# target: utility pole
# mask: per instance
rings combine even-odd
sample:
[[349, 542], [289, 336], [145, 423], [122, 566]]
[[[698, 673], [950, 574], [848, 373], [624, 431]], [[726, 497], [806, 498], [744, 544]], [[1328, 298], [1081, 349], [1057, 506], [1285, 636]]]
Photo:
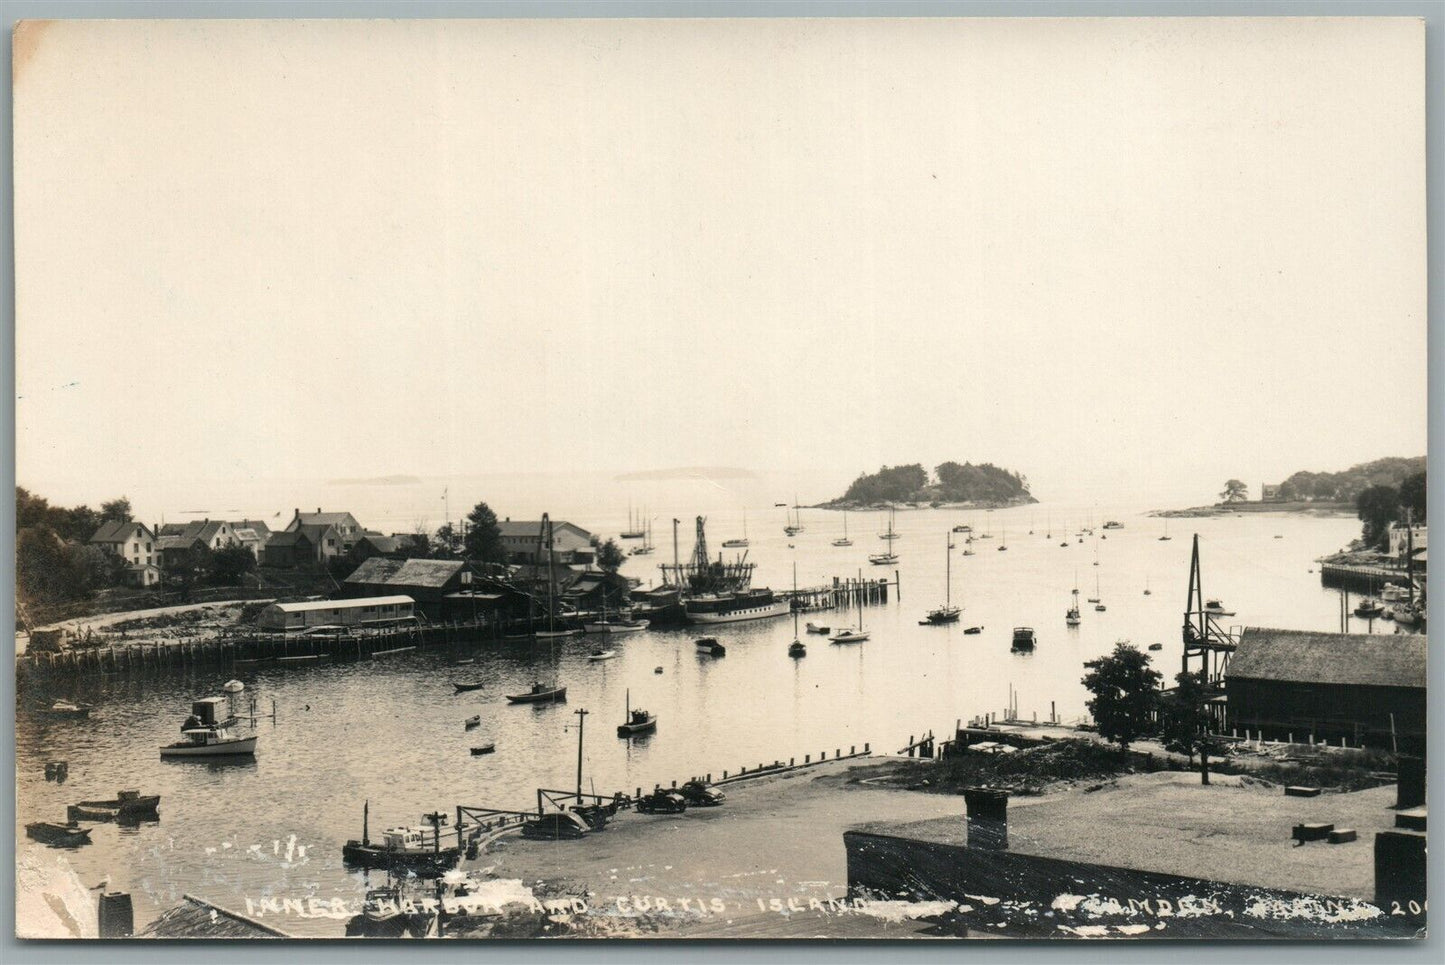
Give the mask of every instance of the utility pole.
[[578, 742], [577, 775], [576, 793], [578, 805], [582, 803], [583, 743], [583, 738], [585, 719], [589, 712], [585, 709], [579, 708], [575, 713], [578, 718]]

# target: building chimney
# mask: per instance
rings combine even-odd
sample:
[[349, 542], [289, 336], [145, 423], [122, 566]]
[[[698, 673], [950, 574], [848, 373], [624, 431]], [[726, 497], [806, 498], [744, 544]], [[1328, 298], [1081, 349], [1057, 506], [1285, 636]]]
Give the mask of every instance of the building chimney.
[[993, 788], [977, 787], [964, 789], [967, 815], [967, 846], [972, 849], [1002, 851], [1008, 850], [1007, 815], [1008, 792]]

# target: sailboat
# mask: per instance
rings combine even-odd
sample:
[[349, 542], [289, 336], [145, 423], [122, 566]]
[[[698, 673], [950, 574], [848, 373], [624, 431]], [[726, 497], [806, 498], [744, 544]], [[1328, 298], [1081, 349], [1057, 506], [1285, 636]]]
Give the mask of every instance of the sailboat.
[[1160, 541], [1167, 541], [1173, 539], [1168, 534], [1168, 518], [1165, 516], [1164, 525], [1164, 534], [1157, 538]]
[[747, 534], [747, 521], [746, 512], [744, 509], [743, 516], [743, 526], [744, 534], [742, 538], [735, 538], [724, 541], [721, 545], [725, 548], [745, 548], [749, 546], [749, 540]]
[[1000, 544], [997, 548], [998, 551], [1007, 551], [1006, 538], [1006, 528], [1001, 530], [1001, 537]]
[[929, 611], [924, 620], [920, 620], [920, 625], [942, 625], [957, 622], [961, 612], [961, 608], [951, 604], [951, 553], [947, 551], [953, 548], [951, 541], [946, 537], [947, 548], [945, 553], [946, 563], [946, 596], [944, 604]]
[[657, 716], [642, 709], [633, 709], [630, 705], [630, 688], [626, 693], [626, 715], [623, 723], [617, 726], [617, 733], [619, 737], [629, 737], [639, 734], [655, 731], [657, 723]]
[[[856, 593], [858, 605], [858, 626], [854, 628], [845, 628], [841, 629], [829, 637], [830, 642], [834, 644], [863, 642], [869, 640], [870, 633], [863, 628], [862, 603], [862, 592]], [[861, 570], [859, 576], [861, 584]]]
[[846, 547], [854, 545], [848, 536], [847, 527], [847, 513], [844, 509], [843, 514], [844, 532], [843, 537], [832, 541], [832, 545], [838, 547]]
[[785, 528], [786, 535], [791, 536], [804, 531], [804, 527], [801, 523], [801, 515], [799, 506], [795, 495], [792, 518]]
[[1146, 574], [1146, 586], [1143, 591], [1144, 595], [1151, 595], [1151, 590], [1149, 586], [1149, 579]]
[[[806, 656], [806, 645], [801, 642], [798, 632], [798, 621], [799, 607], [793, 606], [792, 613], [794, 628], [794, 639], [788, 649], [789, 656], [795, 658]], [[794, 597], [796, 600], [797, 585], [796, 562], [793, 563], [793, 583]]]
[[654, 552], [655, 548], [651, 540], [651, 519], [643, 526], [642, 545], [631, 550], [630, 555], [649, 555]]
[[1099, 589], [1099, 580], [1097, 572], [1096, 574], [1096, 597], [1091, 599], [1095, 604], [1094, 609], [1098, 612], [1104, 612], [1106, 608], [1105, 604], [1101, 601], [1101, 597]]
[[[542, 521], [542, 531], [545, 536], [548, 554], [548, 630], [536, 633], [534, 637], [552, 639], [558, 636], [572, 635], [581, 631], [558, 630], [555, 625], [555, 606], [553, 598], [554, 570], [553, 534], [552, 525], [548, 514], [544, 513]], [[551, 687], [539, 681], [535, 682], [529, 691], [523, 694], [506, 695], [508, 701], [513, 704], [530, 703], [545, 703], [566, 701], [566, 687], [557, 685], [555, 679]], [[555, 649], [553, 649], [551, 662], [555, 665]]]
[[893, 510], [890, 506], [890, 513], [889, 524], [887, 532], [879, 535], [880, 538], [890, 541], [889, 549], [884, 552], [869, 555], [869, 563], [877, 565], [888, 565], [898, 562], [898, 555], [893, 552], [891, 541], [896, 540], [898, 536], [894, 530], [893, 519]]
[[1076, 586], [1072, 591], [1073, 602], [1066, 612], [1066, 625], [1072, 627], [1080, 626], [1081, 620], [1080, 610], [1077, 604], [1079, 591]]
[[628, 529], [620, 534], [621, 539], [642, 539], [645, 535], [640, 516], [634, 521], [633, 510], [629, 503], [629, 518]]

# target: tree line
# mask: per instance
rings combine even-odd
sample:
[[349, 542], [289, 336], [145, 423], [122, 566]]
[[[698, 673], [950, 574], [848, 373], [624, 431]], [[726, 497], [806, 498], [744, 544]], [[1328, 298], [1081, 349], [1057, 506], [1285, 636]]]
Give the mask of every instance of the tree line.
[[988, 463], [977, 464], [946, 461], [935, 467], [932, 476], [920, 463], [881, 467], [877, 473], [861, 474], [850, 486], [840, 501], [862, 504], [898, 502], [1006, 502], [1029, 496], [1028, 480], [1020, 474]]
[[1383, 550], [1388, 547], [1390, 527], [1395, 523], [1409, 520], [1419, 526], [1427, 523], [1427, 473], [1422, 470], [1404, 478], [1398, 486], [1380, 485], [1371, 486], [1360, 492], [1356, 499], [1357, 516], [1362, 522], [1361, 542], [1369, 549]]

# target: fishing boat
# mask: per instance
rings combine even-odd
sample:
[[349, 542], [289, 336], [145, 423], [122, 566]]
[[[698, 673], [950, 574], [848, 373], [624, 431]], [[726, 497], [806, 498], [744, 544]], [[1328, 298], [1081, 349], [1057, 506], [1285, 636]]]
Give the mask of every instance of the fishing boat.
[[848, 537], [847, 522], [847, 511], [843, 510], [843, 516], [844, 532], [842, 537], [832, 541], [832, 545], [836, 547], [845, 547], [852, 546], [854, 542]]
[[90, 843], [91, 828], [81, 828], [76, 820], [64, 823], [42, 821], [25, 824], [26, 836], [46, 844], [59, 847], [76, 847]]
[[[714, 638], [708, 637], [706, 638], [701, 638], [695, 641], [695, 649], [701, 655], [708, 655], [718, 657], [726, 655], [726, 647]], [[661, 668], [658, 668], [658, 672], [661, 672]]]
[[814, 634], [826, 635], [830, 632], [831, 628], [826, 626], [820, 626], [809, 622], [805, 624], [806, 632]]
[[1354, 611], [1357, 616], [1364, 618], [1371, 619], [1379, 617], [1383, 612], [1385, 608], [1381, 601], [1372, 597], [1366, 597], [1359, 602]]
[[742, 538], [735, 538], [724, 541], [721, 545], [725, 548], [745, 548], [750, 545], [747, 533], [747, 520], [746, 513], [744, 510], [743, 515], [743, 527], [744, 533]]
[[1036, 645], [1036, 636], [1034, 630], [1028, 627], [1015, 627], [1013, 631], [1011, 650], [1018, 652], [1030, 652], [1034, 650]]
[[533, 684], [531, 689], [527, 693], [505, 696], [510, 703], [516, 704], [562, 702], [566, 700], [567, 687], [563, 686], [559, 687], [554, 686], [550, 687], [539, 682]]
[[191, 714], [182, 725], [183, 740], [159, 747], [161, 758], [246, 756], [254, 755], [258, 735], [242, 736], [233, 729], [238, 720], [230, 714], [226, 698], [212, 697], [193, 702]]
[[453, 681], [453, 685], [457, 693], [474, 691], [482, 689], [485, 685], [483, 681], [467, 682], [459, 682]]
[[623, 723], [618, 725], [616, 734], [620, 737], [628, 737], [655, 731], [657, 724], [657, 716], [642, 709], [633, 709], [630, 705], [630, 688], [626, 693], [626, 714]]
[[983, 626], [971, 626], [963, 630], [963, 633], [967, 635], [980, 635], [984, 628]]
[[47, 716], [61, 718], [81, 718], [88, 717], [91, 708], [63, 700], [56, 700], [45, 712]]
[[1077, 604], [1079, 591], [1076, 586], [1072, 591], [1072, 596], [1073, 600], [1072, 604], [1066, 612], [1066, 625], [1072, 627], [1080, 626], [1081, 620], [1080, 610]]
[[[951, 605], [951, 553], [946, 549], [945, 555], [946, 561], [946, 592], [944, 604], [934, 608], [928, 612], [923, 620], [919, 621], [920, 625], [943, 625], [958, 622], [962, 608]], [[946, 542], [950, 548], [952, 544], [946, 538]]]
[[616, 650], [601, 650], [595, 651], [588, 655], [588, 660], [594, 662], [599, 662], [609, 660], [614, 658], [618, 655]]
[[788, 653], [790, 657], [798, 658], [806, 656], [807, 650], [806, 645], [796, 638], [790, 645], [788, 649]]
[[482, 745], [472, 746], [470, 749], [471, 756], [481, 756], [493, 753], [495, 752], [495, 742], [490, 742]]
[[67, 817], [68, 821], [116, 821], [120, 823], [136, 822], [147, 819], [156, 820], [160, 795], [141, 796], [136, 790], [121, 790], [115, 799], [82, 801], [68, 806]]
[[[839, 644], [859, 643], [867, 641], [871, 635], [865, 629], [863, 623], [862, 600], [862, 594], [857, 592], [858, 612], [858, 623], [856, 628], [843, 628], [829, 636], [830, 643]], [[859, 575], [861, 583], [861, 571]]]
[[408, 871], [431, 876], [439, 875], [454, 867], [462, 855], [463, 849], [460, 842], [443, 847], [440, 842], [440, 827], [448, 822], [447, 816], [439, 812], [425, 816], [432, 822], [430, 826], [396, 827], [384, 831], [382, 840], [374, 843], [368, 838], [369, 801], [364, 804], [362, 838], [348, 840], [342, 848], [343, 861], [353, 866]]

